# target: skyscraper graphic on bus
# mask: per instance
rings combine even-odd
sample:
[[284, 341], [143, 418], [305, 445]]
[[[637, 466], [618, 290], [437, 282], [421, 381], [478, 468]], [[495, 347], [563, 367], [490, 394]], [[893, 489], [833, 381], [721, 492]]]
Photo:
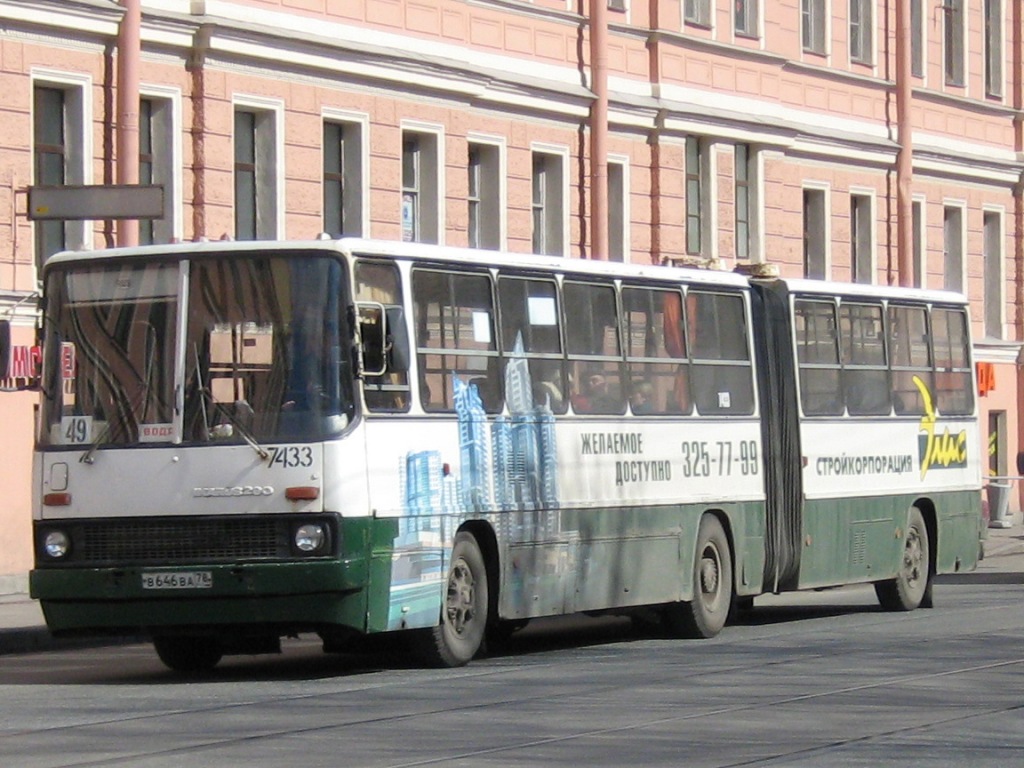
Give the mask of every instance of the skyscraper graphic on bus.
[[[443, 514], [479, 513], [488, 511], [553, 509], [558, 507], [557, 459], [554, 416], [547, 396], [542, 403], [535, 403], [528, 359], [522, 356], [513, 356], [508, 361], [505, 371], [505, 396], [508, 415], [500, 415], [489, 421], [476, 384], [467, 382], [453, 373], [453, 400], [458, 423], [458, 465], [447, 464], [439, 450], [414, 451], [405, 455], [400, 473], [404, 512], [411, 518]], [[422, 524], [413, 519], [403, 522], [401, 534], [423, 529]], [[522, 342], [519, 336], [514, 351], [522, 355]]]

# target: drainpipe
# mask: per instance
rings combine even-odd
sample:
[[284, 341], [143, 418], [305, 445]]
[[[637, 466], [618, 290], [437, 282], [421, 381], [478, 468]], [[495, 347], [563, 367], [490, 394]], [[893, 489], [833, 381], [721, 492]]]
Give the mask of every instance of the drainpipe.
[[[117, 119], [116, 146], [117, 184], [139, 184], [139, 65], [141, 50], [141, 11], [140, 0], [122, 0], [121, 4], [125, 10], [119, 29], [118, 40]], [[121, 246], [137, 245], [139, 236], [138, 219], [123, 219], [118, 222], [117, 233], [117, 243]]]
[[590, 150], [591, 185], [591, 228], [592, 236], [591, 259], [608, 260], [608, 187], [607, 164], [608, 112], [607, 56], [608, 32], [607, 0], [590, 0], [590, 35], [591, 89], [594, 95], [590, 118], [591, 145]]
[[913, 246], [912, 167], [913, 155], [911, 102], [912, 98], [911, 17], [911, 0], [896, 0], [896, 94], [897, 122], [899, 146], [897, 161], [897, 248], [898, 284], [905, 287], [913, 286], [915, 282], [913, 271]]
[[195, 241], [206, 238], [206, 114], [207, 83], [205, 75], [206, 57], [209, 50], [212, 27], [203, 23], [194, 34], [192, 50], [186, 67], [191, 76], [191, 90], [192, 112], [191, 135], [193, 160], [192, 171], [193, 176], [192, 195], [192, 236]]

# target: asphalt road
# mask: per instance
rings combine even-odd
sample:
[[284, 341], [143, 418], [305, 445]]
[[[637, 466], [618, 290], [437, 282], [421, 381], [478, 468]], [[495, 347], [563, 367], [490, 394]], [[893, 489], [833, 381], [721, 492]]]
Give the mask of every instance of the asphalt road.
[[515, 636], [507, 649], [458, 670], [423, 670], [406, 666], [400, 653], [326, 657], [312, 638], [287, 642], [282, 656], [229, 658], [210, 676], [183, 679], [164, 670], [148, 646], [136, 645], [0, 657], [0, 764], [6, 768], [54, 766], [247, 766], [592, 766], [958, 766], [1003, 768], [1018, 764], [1024, 751], [1024, 573], [953, 578], [936, 586], [936, 608], [901, 615], [880, 612], [870, 587], [761, 598], [755, 611], [712, 641], [674, 641], [620, 619], [573, 618], [536, 622]]

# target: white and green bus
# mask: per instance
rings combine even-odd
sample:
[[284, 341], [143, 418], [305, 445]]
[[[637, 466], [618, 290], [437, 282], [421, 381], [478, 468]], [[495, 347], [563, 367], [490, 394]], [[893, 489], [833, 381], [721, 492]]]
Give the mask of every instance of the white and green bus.
[[35, 566], [29, 582], [54, 634], [147, 634], [164, 663], [178, 671], [210, 668], [225, 654], [275, 652], [282, 636], [317, 632], [331, 651], [364, 634], [401, 632], [422, 660], [435, 665], [462, 665], [478, 654], [489, 632], [504, 633], [534, 618], [576, 612], [659, 612], [670, 632], [708, 638], [721, 630], [731, 609], [773, 592], [872, 582], [884, 607], [906, 611], [930, 602], [934, 574], [974, 569], [979, 554], [981, 466], [968, 307], [959, 294], [801, 280], [759, 279], [718, 271], [595, 262], [344, 238], [303, 242], [198, 243], [56, 255], [45, 265], [40, 334], [43, 364], [34, 475]]

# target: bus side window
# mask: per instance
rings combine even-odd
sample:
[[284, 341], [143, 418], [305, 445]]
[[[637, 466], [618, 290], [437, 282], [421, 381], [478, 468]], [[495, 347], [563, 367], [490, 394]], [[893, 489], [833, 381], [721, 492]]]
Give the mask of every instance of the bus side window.
[[[389, 263], [360, 260], [355, 267], [355, 301], [375, 302], [387, 306], [401, 306], [403, 301], [399, 274], [395, 266]], [[367, 376], [363, 382], [364, 399], [368, 409], [372, 411], [391, 412], [401, 412], [409, 409], [409, 391], [408, 372], [403, 370], [390, 370], [382, 376]]]
[[967, 318], [964, 311], [939, 308], [933, 308], [931, 315], [936, 373], [936, 406], [939, 413], [945, 415], [970, 415], [974, 409], [973, 377], [969, 361]]
[[890, 304], [888, 311], [888, 326], [889, 356], [892, 373], [893, 406], [896, 414], [918, 416], [926, 414], [926, 403], [918, 382], [930, 393], [934, 392], [931, 349], [926, 310], [923, 306], [905, 306]]
[[844, 302], [840, 309], [840, 342], [843, 366], [842, 374], [844, 397], [848, 413], [854, 416], [889, 415], [891, 411], [890, 382], [885, 352], [882, 304], [863, 304]]
[[741, 295], [691, 289], [687, 294], [686, 317], [692, 363], [692, 383], [698, 413], [705, 415], [714, 414], [749, 415], [754, 413], [753, 372], [748, 341], [749, 327]]
[[573, 384], [572, 401], [576, 413], [621, 414], [625, 411], [625, 396], [623, 382], [623, 368], [614, 287], [607, 285], [586, 284], [567, 281], [563, 284], [563, 296], [565, 312], [572, 321], [565, 324], [567, 349]]
[[682, 312], [682, 298], [679, 290], [665, 290], [623, 286], [622, 293], [624, 340], [631, 394], [630, 403], [632, 412], [637, 415], [691, 413], [690, 383], [690, 368], [687, 358]]
[[840, 377], [840, 364], [835, 306], [832, 301], [797, 300], [794, 309], [794, 320], [801, 406], [804, 414], [808, 416], [842, 415], [844, 408]]
[[567, 408], [564, 366], [556, 286], [553, 280], [535, 279], [501, 276], [498, 282], [498, 291], [504, 380], [509, 390], [507, 394], [510, 413], [526, 412], [533, 407], [549, 407], [553, 413], [565, 413]]
[[470, 408], [476, 406], [475, 398], [479, 398], [479, 405], [486, 413], [499, 413], [503, 405], [495, 330], [490, 275], [480, 272], [455, 273], [425, 268], [413, 271], [412, 281], [420, 394], [424, 409], [433, 412], [453, 412], [460, 406], [457, 397], [464, 386], [469, 399], [463, 403]]

